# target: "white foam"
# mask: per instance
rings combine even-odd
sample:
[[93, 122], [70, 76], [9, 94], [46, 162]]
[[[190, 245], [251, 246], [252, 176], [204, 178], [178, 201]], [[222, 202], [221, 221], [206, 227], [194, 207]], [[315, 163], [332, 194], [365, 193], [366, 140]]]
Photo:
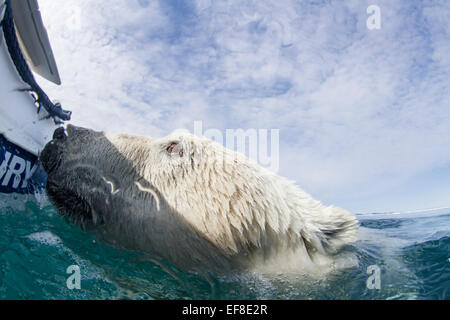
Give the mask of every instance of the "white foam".
[[62, 242], [60, 238], [49, 231], [42, 231], [44, 232], [39, 232], [28, 235], [27, 238], [33, 241], [36, 241], [42, 244], [53, 246], [57, 246], [62, 244]]
[[44, 231], [40, 232], [36, 232], [25, 237], [28, 239], [46, 245], [57, 247], [67, 254], [83, 271], [83, 279], [103, 279], [109, 282], [111, 281], [105, 277], [102, 270], [97, 267], [93, 265], [88, 261], [82, 258], [76, 254], [68, 248], [64, 246], [63, 242], [60, 238], [49, 231]]

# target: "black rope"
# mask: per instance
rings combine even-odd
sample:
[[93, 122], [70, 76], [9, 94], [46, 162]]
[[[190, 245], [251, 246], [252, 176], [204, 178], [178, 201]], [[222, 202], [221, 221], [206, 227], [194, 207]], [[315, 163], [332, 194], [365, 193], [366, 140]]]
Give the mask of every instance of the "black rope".
[[64, 121], [66, 120], [70, 120], [71, 116], [71, 111], [63, 110], [60, 103], [53, 103], [37, 83], [23, 55], [16, 35], [10, 0], [6, 0], [6, 6], [4, 18], [1, 22], [1, 25], [9, 53], [18, 73], [23, 81], [31, 87], [24, 89], [18, 89], [21, 91], [32, 93], [38, 108], [37, 112], [39, 113], [42, 106], [50, 115], [45, 118], [53, 118], [56, 124], [62, 123], [58, 118]]

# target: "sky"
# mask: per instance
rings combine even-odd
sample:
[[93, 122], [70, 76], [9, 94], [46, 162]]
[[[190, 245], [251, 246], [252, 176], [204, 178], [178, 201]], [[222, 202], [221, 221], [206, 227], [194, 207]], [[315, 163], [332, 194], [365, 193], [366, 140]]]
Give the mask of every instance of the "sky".
[[[295, 181], [297, 185], [325, 204], [340, 206], [358, 213], [401, 211], [450, 206], [450, 1], [352, 0], [341, 1], [283, 0], [250, 1], [172, 0], [39, 0], [42, 16], [47, 29], [63, 84], [57, 87], [39, 77], [39, 82], [49, 96], [60, 101], [64, 107], [73, 111], [71, 123], [96, 129], [160, 137], [182, 127], [193, 132], [194, 123], [200, 121], [204, 131], [210, 129], [225, 133], [231, 129], [279, 131], [276, 173]], [[368, 28], [367, 22], [374, 14], [366, 10], [371, 4], [379, 7], [379, 29]]]

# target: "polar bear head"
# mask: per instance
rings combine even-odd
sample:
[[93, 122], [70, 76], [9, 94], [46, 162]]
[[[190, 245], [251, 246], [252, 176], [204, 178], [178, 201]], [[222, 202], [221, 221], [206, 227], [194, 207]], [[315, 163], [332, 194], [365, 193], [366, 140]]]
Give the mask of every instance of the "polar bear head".
[[321, 260], [319, 256], [328, 256], [344, 245], [355, 240], [357, 222], [353, 215], [344, 209], [325, 207], [291, 182], [268, 171], [239, 153], [234, 152], [208, 139], [181, 132], [175, 133], [163, 138], [153, 138], [102, 132], [68, 125], [66, 131], [63, 127], [56, 130], [52, 141], [48, 143], [39, 157], [48, 175], [47, 194], [60, 213], [70, 221], [83, 228], [90, 229], [107, 241], [117, 245], [158, 255], [183, 268], [194, 269], [203, 267], [219, 269], [248, 268], [257, 264], [277, 263], [281, 252], [287, 253], [290, 258], [302, 264]]

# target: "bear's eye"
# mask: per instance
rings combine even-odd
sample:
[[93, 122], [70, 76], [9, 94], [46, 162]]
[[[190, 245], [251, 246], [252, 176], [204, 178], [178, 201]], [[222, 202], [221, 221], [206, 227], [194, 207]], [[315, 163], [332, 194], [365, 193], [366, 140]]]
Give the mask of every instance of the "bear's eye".
[[177, 143], [174, 142], [170, 144], [166, 149], [167, 152], [172, 155], [177, 154], [181, 157], [183, 156], [183, 150], [181, 146]]

